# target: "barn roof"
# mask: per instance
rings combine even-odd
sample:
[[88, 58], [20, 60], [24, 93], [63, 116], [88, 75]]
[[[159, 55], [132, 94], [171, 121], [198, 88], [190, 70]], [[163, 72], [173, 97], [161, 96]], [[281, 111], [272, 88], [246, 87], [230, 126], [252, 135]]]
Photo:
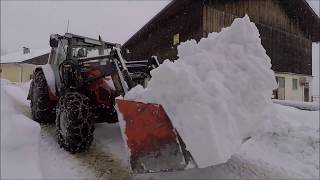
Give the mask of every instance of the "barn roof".
[[35, 58], [49, 53], [50, 51], [50, 49], [46, 48], [47, 49], [32, 50], [27, 54], [23, 54], [22, 50], [14, 53], [11, 53], [1, 56], [0, 62], [1, 64], [6, 63], [19, 63]]
[[[293, 16], [298, 16], [299, 20], [302, 30], [306, 32], [310, 32], [311, 36], [311, 40], [314, 42], [320, 42], [320, 19], [318, 16], [305, 0], [279, 0], [284, 9], [288, 15]], [[174, 10], [178, 8], [185, 3], [189, 2], [194, 0], [173, 0], [164, 8], [148, 22], [128, 40], [124, 43], [124, 47], [132, 43], [138, 39], [142, 35], [146, 33], [153, 28], [154, 24], [161, 21], [175, 12]]]

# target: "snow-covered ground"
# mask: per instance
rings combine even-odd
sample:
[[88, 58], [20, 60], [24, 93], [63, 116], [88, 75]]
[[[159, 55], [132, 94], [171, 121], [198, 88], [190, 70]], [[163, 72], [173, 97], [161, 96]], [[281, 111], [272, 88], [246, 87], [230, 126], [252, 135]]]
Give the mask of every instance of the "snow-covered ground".
[[35, 123], [30, 119], [25, 116], [14, 107], [16, 106], [11, 98], [8, 94], [2, 87], [6, 86], [2, 80], [1, 83], [1, 178], [21, 179], [27, 177], [30, 179], [37, 179], [42, 178], [42, 174], [40, 170], [40, 163], [39, 150], [40, 128], [39, 124]]
[[[128, 179], [132, 177], [127, 170], [128, 158], [121, 135], [119, 125], [96, 124], [95, 138], [93, 145], [88, 152], [72, 155], [61, 149], [55, 141], [54, 125], [40, 126], [29, 118], [30, 112], [25, 97], [21, 99], [13, 97], [22, 97], [27, 94], [28, 84], [4, 83], [2, 80], [1, 89], [1, 178], [48, 179], [84, 179], [107, 178], [112, 176], [116, 179]], [[275, 118], [265, 122], [264, 130], [246, 142], [239, 151], [226, 163], [199, 169], [191, 169], [183, 171], [138, 175], [134, 176], [139, 179], [186, 179], [243, 178], [278, 178], [287, 179], [292, 178], [319, 179], [319, 111], [306, 111], [291, 107], [274, 104], [274, 112]]]
[[40, 125], [31, 119], [31, 113], [29, 107], [29, 103], [26, 99], [30, 83], [12, 83], [9, 81], [1, 79], [1, 179], [132, 179], [132, 175], [129, 172], [127, 167], [126, 154], [123, 142], [120, 135], [120, 131], [118, 126], [105, 124], [96, 124], [95, 140], [89, 151], [73, 155], [63, 150], [56, 142], [54, 125]]
[[273, 102], [279, 104], [283, 105], [297, 108], [302, 110], [319, 111], [320, 109], [320, 102], [303, 102], [299, 101], [283, 100], [273, 99]]
[[269, 121], [265, 128], [265, 132], [259, 134], [246, 143], [242, 150], [241, 154], [245, 157], [258, 160], [263, 161], [278, 168], [280, 170], [287, 173], [289, 177], [302, 178], [319, 178], [319, 111], [305, 111], [290, 107], [275, 104], [275, 110], [276, 118]]

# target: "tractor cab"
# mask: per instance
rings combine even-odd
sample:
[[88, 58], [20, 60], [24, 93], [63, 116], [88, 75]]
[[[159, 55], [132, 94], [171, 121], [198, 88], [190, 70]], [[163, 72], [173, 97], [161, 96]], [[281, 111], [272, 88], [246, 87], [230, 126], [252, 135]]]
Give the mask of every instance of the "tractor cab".
[[138, 84], [145, 86], [147, 81], [151, 77], [150, 72], [153, 69], [159, 66], [159, 63], [156, 57], [154, 56], [147, 60], [133, 61], [129, 61], [124, 60], [121, 54], [121, 45], [119, 44], [107, 42], [103, 41], [99, 35], [99, 40], [77, 35], [67, 33], [63, 36], [56, 34], [50, 35], [50, 40], [51, 52], [49, 58], [49, 64], [60, 67], [59, 72], [63, 71], [61, 63], [62, 64], [67, 64], [67, 67], [72, 66], [80, 66], [77, 68], [86, 71], [97, 68], [103, 71], [109, 70], [102, 74], [107, 75], [112, 73], [110, 68], [116, 68], [118, 67], [120, 71], [126, 71], [124, 76], [126, 82], [118, 86], [121, 90], [122, 94], [124, 94], [123, 86], [128, 85], [128, 88], [131, 88]]
[[83, 58], [100, 56], [103, 55], [110, 55], [110, 52], [116, 48], [120, 48], [121, 46], [120, 44], [105, 42], [99, 36], [99, 40], [94, 39], [69, 33], [67, 33], [63, 36], [56, 34], [50, 35], [50, 41], [51, 51], [49, 60], [49, 64], [59, 64], [67, 59], [70, 60], [72, 59], [75, 60]]

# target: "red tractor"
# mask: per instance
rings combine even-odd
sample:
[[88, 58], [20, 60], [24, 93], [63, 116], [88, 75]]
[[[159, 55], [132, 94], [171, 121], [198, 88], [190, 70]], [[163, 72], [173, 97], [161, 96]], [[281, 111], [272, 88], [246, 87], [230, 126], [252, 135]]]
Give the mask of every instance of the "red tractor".
[[126, 92], [138, 84], [145, 86], [150, 77], [150, 71], [160, 65], [155, 56], [147, 60], [126, 62], [121, 55], [121, 45], [102, 41], [99, 36], [99, 40], [68, 33], [62, 36], [56, 34], [50, 36], [50, 40], [51, 52], [48, 60], [48, 64], [40, 66], [35, 69], [28, 96], [31, 101], [31, 109], [34, 120], [40, 123], [48, 123], [55, 122], [56, 126], [58, 142], [64, 149], [72, 153], [76, 153], [84, 150], [89, 147], [93, 139], [94, 129], [94, 124], [102, 122], [114, 123], [118, 122], [118, 114], [122, 113], [121, 120], [127, 122], [124, 133], [127, 137], [125, 139], [131, 154], [130, 160], [132, 168], [135, 172], [143, 172], [182, 169], [186, 166], [191, 157], [185, 149], [184, 143], [176, 131], [172, 126], [171, 122], [161, 106], [152, 104], [146, 104], [138, 102], [121, 100], [115, 98], [121, 95], [125, 95]]

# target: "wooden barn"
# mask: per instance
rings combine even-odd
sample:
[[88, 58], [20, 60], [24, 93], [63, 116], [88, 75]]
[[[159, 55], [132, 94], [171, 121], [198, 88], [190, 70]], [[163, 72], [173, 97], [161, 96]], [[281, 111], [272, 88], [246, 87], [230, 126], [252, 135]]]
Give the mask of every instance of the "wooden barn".
[[164, 59], [177, 60], [177, 45], [182, 42], [192, 39], [199, 41], [202, 37], [206, 37], [210, 32], [219, 32], [224, 27], [230, 26], [235, 17], [243, 17], [246, 13], [256, 25], [260, 32], [263, 45], [272, 61], [272, 68], [277, 74], [277, 78], [279, 85], [278, 90], [274, 92], [274, 97], [280, 99], [286, 99], [304, 101], [310, 101], [312, 93], [310, 91], [312, 83], [312, 42], [319, 42], [320, 38], [320, 19], [315, 13], [305, 0], [199, 0], [173, 0], [162, 10], [128, 40], [123, 46], [123, 50], [127, 59], [132, 60], [147, 59], [151, 56], [156, 55], [161, 63]]

